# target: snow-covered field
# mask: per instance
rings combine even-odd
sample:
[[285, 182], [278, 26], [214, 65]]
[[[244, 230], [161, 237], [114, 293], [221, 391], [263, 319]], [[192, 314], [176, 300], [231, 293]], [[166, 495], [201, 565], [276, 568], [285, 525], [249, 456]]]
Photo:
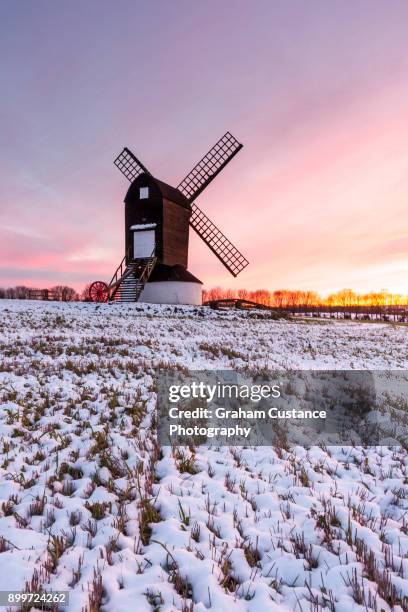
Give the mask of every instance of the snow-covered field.
[[0, 341], [2, 357], [0, 379], [0, 590], [70, 590], [69, 610], [142, 611], [160, 610], [203, 611], [366, 610], [408, 610], [408, 462], [405, 449], [373, 448], [211, 448], [158, 448], [155, 435], [155, 374], [158, 368], [312, 369], [317, 368], [407, 369], [408, 361], [407, 327], [383, 324], [321, 321], [273, 321], [267, 314], [219, 312], [196, 308], [0, 301]]

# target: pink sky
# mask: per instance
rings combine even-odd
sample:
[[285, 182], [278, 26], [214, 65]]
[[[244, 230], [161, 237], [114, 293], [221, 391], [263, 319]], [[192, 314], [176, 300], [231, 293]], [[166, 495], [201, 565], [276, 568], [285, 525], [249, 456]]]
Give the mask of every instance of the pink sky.
[[260, 1], [256, 10], [243, 2], [210, 3], [200, 6], [176, 0], [171, 6], [136, 8], [133, 2], [124, 2], [120, 11], [108, 2], [58, 9], [46, 1], [40, 10], [2, 5], [0, 18], [6, 25], [6, 36], [0, 42], [2, 105], [0, 124], [2, 138], [0, 173], [0, 286], [19, 284], [42, 287], [63, 283], [79, 289], [94, 279], [109, 280], [123, 254], [123, 199], [128, 183], [111, 163], [124, 144], [130, 147], [155, 176], [176, 185], [191, 167], [227, 129], [244, 144], [244, 149], [196, 201], [248, 258], [251, 265], [235, 280], [192, 232], [189, 269], [209, 286], [313, 289], [325, 293], [346, 287], [361, 291], [383, 289], [408, 294], [408, 115], [408, 59], [406, 51], [407, 4], [358, 1], [352, 8], [341, 2], [287, 5]]

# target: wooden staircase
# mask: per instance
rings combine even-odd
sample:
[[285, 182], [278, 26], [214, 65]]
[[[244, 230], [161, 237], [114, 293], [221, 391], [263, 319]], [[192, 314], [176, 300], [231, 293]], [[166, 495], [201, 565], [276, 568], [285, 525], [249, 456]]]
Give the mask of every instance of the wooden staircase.
[[108, 287], [109, 297], [109, 302], [137, 302], [155, 266], [157, 259], [153, 254], [148, 258], [130, 260], [127, 264], [125, 262], [126, 258], [124, 258], [115, 273]]

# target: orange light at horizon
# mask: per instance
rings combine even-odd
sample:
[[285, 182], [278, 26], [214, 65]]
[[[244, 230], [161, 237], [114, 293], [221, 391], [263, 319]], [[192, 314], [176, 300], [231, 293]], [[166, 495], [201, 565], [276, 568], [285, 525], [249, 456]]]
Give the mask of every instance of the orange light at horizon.
[[271, 291], [264, 289], [259, 289], [254, 291], [250, 291], [245, 289], [224, 289], [220, 287], [216, 287], [209, 290], [203, 290], [203, 301], [216, 300], [225, 298], [230, 299], [238, 298], [255, 302], [268, 306], [286, 308], [302, 306], [310, 307], [315, 306], [340, 307], [365, 307], [388, 306], [404, 306], [408, 305], [408, 295], [398, 294], [394, 294], [384, 290], [379, 292], [361, 293], [356, 292], [350, 289], [343, 289], [324, 297], [314, 291], [294, 290], [281, 290]]

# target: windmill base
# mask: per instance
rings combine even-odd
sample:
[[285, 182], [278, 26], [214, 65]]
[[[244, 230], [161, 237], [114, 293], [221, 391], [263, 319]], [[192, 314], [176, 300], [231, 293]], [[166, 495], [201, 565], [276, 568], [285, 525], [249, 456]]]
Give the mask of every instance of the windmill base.
[[162, 282], [148, 282], [142, 292], [138, 302], [162, 304], [170, 304], [201, 305], [202, 301], [202, 288], [200, 283], [192, 283], [172, 281]]
[[185, 269], [183, 266], [168, 266], [161, 264], [157, 264], [143, 290], [138, 301], [140, 302], [161, 304], [202, 305], [202, 282]]

